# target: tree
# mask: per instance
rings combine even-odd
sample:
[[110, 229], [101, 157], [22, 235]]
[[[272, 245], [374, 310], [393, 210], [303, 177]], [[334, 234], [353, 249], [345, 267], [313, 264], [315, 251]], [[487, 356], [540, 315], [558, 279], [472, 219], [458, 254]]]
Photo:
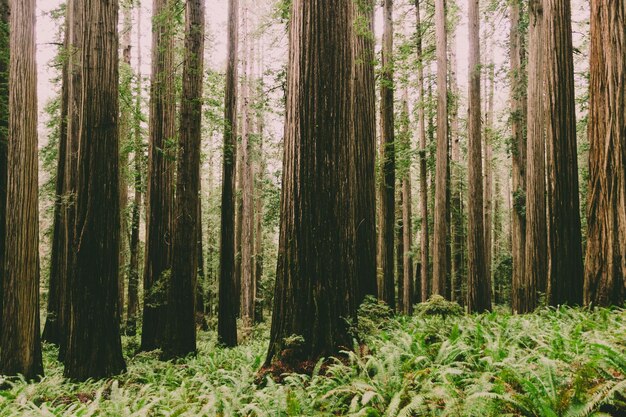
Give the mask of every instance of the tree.
[[[9, 36], [9, 0], [0, 0], [0, 116], [0, 219], [5, 219], [6, 219], [7, 189], [7, 168], [8, 136], [9, 92], [8, 88], [9, 68], [10, 43]], [[2, 327], [4, 260], [4, 254], [6, 234], [6, 222], [3, 220], [0, 223], [0, 332]]]
[[469, 105], [468, 128], [468, 179], [469, 183], [468, 198], [468, 262], [467, 307], [470, 312], [481, 312], [491, 309], [490, 279], [486, 276], [483, 206], [482, 154], [481, 137], [481, 85], [480, 44], [479, 37], [480, 31], [479, 0], [469, 0], [468, 4], [469, 34]]
[[186, 7], [185, 49], [180, 124], [176, 194], [172, 267], [167, 306], [167, 322], [164, 345], [164, 354], [168, 357], [180, 357], [195, 352], [196, 346], [195, 303], [198, 263], [197, 238], [190, 238], [199, 235], [199, 206], [202, 103], [204, 60], [205, 12], [204, 0], [187, 0]]
[[[522, 279], [513, 281], [512, 308], [519, 313], [527, 313], [533, 311], [537, 305], [537, 291], [541, 289], [540, 282], [546, 282], [547, 266], [547, 247], [545, 157], [544, 76], [544, 49], [545, 45], [544, 32], [545, 19], [543, 13], [543, 6], [541, 0], [531, 0], [529, 4], [529, 47], [528, 70], [528, 96], [526, 190], [525, 204], [526, 208], [526, 237], [524, 259], [524, 275]], [[516, 201], [518, 207], [520, 202]]]
[[509, 6], [510, 28], [509, 40], [510, 46], [510, 75], [511, 91], [510, 95], [511, 111], [510, 118], [512, 142], [511, 150], [512, 170], [513, 207], [511, 221], [512, 264], [512, 288], [511, 303], [513, 311], [521, 312], [519, 307], [523, 304], [522, 287], [526, 276], [525, 269], [526, 226], [525, 199], [527, 194], [526, 185], [526, 140], [525, 129], [528, 111], [527, 102], [525, 69], [523, 63], [525, 56], [525, 50], [524, 35], [521, 23], [521, 2], [517, 0], [512, 0]]
[[396, 176], [394, 122], [394, 80], [393, 57], [393, 0], [384, 0], [383, 8], [384, 18], [384, 24], [382, 54], [382, 69], [380, 117], [382, 176], [380, 181], [379, 230], [378, 248], [379, 266], [382, 275], [378, 286], [379, 298], [387, 303], [391, 308], [395, 310], [394, 262], [395, 197], [395, 188]]
[[359, 302], [369, 295], [377, 296], [378, 292], [376, 256], [376, 140], [376, 93], [374, 67], [375, 54], [374, 47], [375, 40], [374, 31], [374, 0], [355, 1], [356, 31], [354, 50], [355, 64], [355, 90], [362, 92], [355, 96], [355, 134], [357, 175], [359, 179], [357, 183], [358, 190], [356, 212], [357, 247], [356, 264], [359, 281]]
[[223, 156], [222, 177], [220, 252], [219, 299], [218, 336], [221, 343], [229, 347], [237, 346], [236, 316], [235, 299], [239, 296], [235, 291], [235, 278], [234, 274], [235, 258], [235, 244], [234, 240], [235, 228], [235, 170], [237, 139], [237, 75], [239, 0], [229, 0], [228, 23], [228, 59], [226, 75]]
[[161, 347], [165, 320], [165, 301], [171, 265], [171, 252], [173, 197], [174, 159], [172, 153], [172, 142], [175, 136], [175, 119], [176, 109], [173, 54], [174, 44], [172, 25], [175, 4], [175, 0], [153, 0], [152, 71], [150, 93], [149, 140], [147, 186], [145, 269], [144, 270], [144, 307], [142, 331], [141, 350], [148, 351]]
[[118, 43], [118, 1], [105, 2], [94, 0], [86, 0], [79, 4], [85, 24], [81, 55], [83, 85], [82, 104], [79, 110], [80, 124], [76, 210], [76, 240], [75, 271], [71, 279], [71, 300], [69, 336], [65, 361], [65, 376], [79, 380], [108, 377], [126, 370], [122, 352], [119, 323], [119, 261], [120, 239], [119, 184], [118, 87], [119, 72]]
[[424, 91], [424, 64], [422, 42], [424, 28], [423, 27], [420, 14], [420, 0], [415, 0], [416, 11], [417, 53], [417, 81], [418, 95], [420, 102], [418, 109], [418, 129], [420, 152], [420, 161], [419, 165], [420, 179], [420, 214], [421, 218], [420, 231], [420, 262], [421, 302], [426, 301], [429, 297], [428, 285], [429, 243], [428, 214], [428, 183], [427, 160], [427, 140], [425, 120], [425, 103], [426, 103]]
[[547, 151], [549, 192], [549, 226], [548, 251], [549, 255], [548, 282], [548, 296], [550, 305], [571, 304], [581, 304], [583, 299], [583, 267], [577, 155], [574, 76], [570, 0], [546, 0], [544, 4], [545, 11], [546, 79], [546, 93]]
[[284, 155], [278, 264], [270, 342], [266, 367], [279, 360], [284, 365], [297, 368], [353, 346], [346, 320], [355, 318], [358, 301], [355, 261], [356, 239], [354, 216], [356, 181], [353, 117], [354, 102], [352, 98], [354, 87], [352, 80], [354, 60], [352, 47], [353, 37], [352, 0], [294, 0], [292, 6]]
[[37, 73], [35, 55], [35, 0], [10, 2], [10, 50], [8, 90], [9, 94], [6, 211], [5, 223], [6, 231], [2, 285], [2, 320], [0, 340], [0, 374], [7, 375], [21, 374], [29, 380], [43, 375], [43, 369], [40, 336], [39, 299], [39, 283], [38, 176], [37, 91]]
[[591, 5], [590, 109], [588, 130], [590, 146], [590, 189], [588, 209], [588, 231], [585, 267], [584, 304], [603, 305], [623, 305], [626, 288], [626, 114], [624, 110], [626, 103], [626, 19], [626, 5], [622, 2], [603, 0], [592, 0]]
[[402, 301], [401, 308], [401, 312], [407, 315], [412, 314], [414, 285], [413, 284], [413, 260], [411, 255], [412, 243], [412, 203], [411, 162], [412, 156], [409, 154], [412, 148], [410, 128], [410, 120], [408, 104], [408, 94], [407, 89], [405, 86], [402, 104], [402, 111], [401, 118], [403, 150], [406, 156], [403, 166], [404, 174], [402, 178], [401, 198], [402, 202], [401, 207], [402, 233], [399, 237], [402, 241], [402, 246], [403, 250], [401, 255], [398, 259], [398, 263], [402, 260], [401, 268], [402, 274], [399, 275], [398, 280], [403, 282], [401, 288], [403, 292], [399, 297]]
[[448, 221], [447, 217], [448, 199], [447, 186], [448, 164], [448, 125], [447, 56], [447, 38], [445, 0], [436, 0], [435, 5], [436, 40], [437, 70], [437, 142], [435, 188], [435, 192], [433, 252], [433, 274], [432, 293], [445, 296], [446, 292], [447, 269], [447, 241]]

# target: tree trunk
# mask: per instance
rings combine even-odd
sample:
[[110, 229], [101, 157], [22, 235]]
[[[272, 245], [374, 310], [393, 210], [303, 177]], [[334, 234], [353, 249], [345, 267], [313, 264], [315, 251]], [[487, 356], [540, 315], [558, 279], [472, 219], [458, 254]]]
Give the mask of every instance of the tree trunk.
[[[345, 319], [355, 319], [358, 301], [355, 259], [356, 253], [355, 210], [356, 179], [353, 116], [354, 105], [352, 76], [354, 67], [352, 0], [294, 0], [292, 8], [288, 86], [279, 254], [270, 343], [266, 366], [276, 361], [301, 369], [321, 357], [328, 357], [352, 346], [352, 338], [349, 334]], [[301, 336], [304, 340], [290, 344], [284, 340], [293, 335]]]
[[574, 76], [570, 0], [546, 0], [545, 5], [546, 43], [546, 91], [548, 174], [548, 180], [550, 184], [549, 207], [549, 239], [548, 297], [550, 305], [572, 304], [577, 305], [583, 302], [583, 268], [577, 154]]
[[417, 68], [418, 66], [417, 78], [418, 98], [420, 102], [418, 109], [418, 127], [420, 154], [420, 214], [421, 220], [420, 229], [420, 285], [421, 301], [424, 302], [429, 298], [428, 280], [429, 276], [429, 238], [428, 215], [428, 183], [427, 160], [427, 151], [428, 145], [427, 140], [425, 120], [425, 108], [426, 98], [424, 92], [424, 63], [422, 47], [422, 41], [424, 29], [421, 22], [420, 9], [420, 0], [415, 0], [416, 14], [417, 48]]
[[[41, 340], [57, 345], [61, 343], [62, 336], [59, 321], [62, 294], [60, 284], [66, 265], [66, 245], [65, 236], [66, 220], [63, 196], [65, 185], [65, 176], [67, 153], [67, 141], [68, 95], [69, 72], [67, 59], [63, 60], [60, 114], [61, 118], [59, 130], [58, 157], [56, 176], [55, 199], [53, 222], [53, 232], [51, 244], [51, 249], [48, 298], [45, 324]], [[68, 15], [66, 11], [64, 42], [63, 50], [65, 54], [69, 48], [69, 26]]]
[[447, 264], [448, 253], [447, 246], [447, 234], [448, 230], [447, 211], [448, 203], [447, 184], [448, 162], [448, 145], [447, 72], [447, 41], [445, 0], [436, 0], [435, 5], [436, 37], [437, 71], [437, 145], [436, 168], [434, 220], [433, 286], [432, 293], [446, 296]]
[[[8, 86], [9, 72], [10, 38], [9, 40], [9, 21], [10, 15], [9, 0], [0, 0], [0, 219], [6, 219], [7, 189], [7, 170], [8, 162], [7, 158], [8, 146], [8, 138], [9, 94]], [[6, 220], [0, 220], [0, 333], [2, 328], [3, 292], [4, 270], [4, 257], [6, 234]]]
[[149, 128], [150, 140], [148, 154], [148, 180], [146, 216], [146, 238], [144, 280], [144, 307], [142, 331], [141, 350], [148, 351], [162, 347], [162, 340], [166, 310], [165, 305], [171, 265], [171, 252], [173, 200], [172, 184], [174, 176], [174, 167], [172, 149], [172, 142], [175, 136], [175, 123], [176, 105], [174, 83], [174, 69], [173, 56], [174, 42], [172, 31], [175, 0], [153, 0], [152, 57], [152, 73], [150, 95], [150, 113]]
[[40, 337], [39, 292], [38, 178], [37, 90], [37, 74], [35, 54], [35, 0], [13, 0], [10, 5], [10, 16], [9, 103], [8, 136], [7, 197], [6, 218], [6, 242], [2, 285], [3, 289], [2, 320], [0, 340], [0, 375], [21, 375], [30, 380], [43, 375], [43, 369]]
[[[399, 314], [404, 312], [404, 263], [405, 253], [404, 240], [403, 203], [404, 193], [403, 195], [402, 181], [400, 181], [400, 186], [397, 191], [396, 210], [395, 216], [396, 220], [395, 232], [396, 232], [396, 274], [397, 295], [396, 310]], [[399, 150], [400, 144], [396, 142], [396, 149]], [[399, 140], [399, 135], [395, 137]]]
[[[411, 156], [409, 156], [405, 174], [402, 183], [402, 218], [403, 232], [401, 237], [403, 241], [403, 247], [404, 249], [402, 258], [403, 262], [402, 275], [398, 277], [398, 281], [403, 281], [402, 290], [403, 290], [402, 301], [402, 312], [407, 315], [412, 314], [413, 301], [413, 260], [411, 255], [412, 245], [412, 215]], [[403, 108], [404, 114], [403, 116], [406, 120], [406, 142], [407, 150], [409, 154], [412, 147], [411, 138], [409, 128], [410, 121], [409, 120], [408, 97], [405, 97]]]
[[[547, 266], [547, 234], [545, 166], [545, 156], [544, 78], [545, 72], [544, 60], [545, 48], [543, 4], [540, 0], [532, 0], [529, 4], [529, 47], [528, 70], [528, 95], [526, 197], [525, 201], [526, 211], [526, 231], [524, 276], [518, 286], [514, 280], [513, 291], [513, 309], [519, 313], [530, 313], [537, 307], [537, 291], [542, 289], [540, 283], [546, 282]], [[515, 206], [524, 205], [524, 200], [519, 201], [516, 197]]]
[[356, 167], [359, 180], [357, 184], [358, 189], [356, 213], [357, 247], [356, 264], [359, 281], [359, 302], [369, 295], [375, 296], [378, 294], [376, 244], [376, 180], [375, 176], [376, 166], [376, 93], [374, 67], [375, 56], [374, 17], [374, 0], [365, 0], [354, 3], [356, 7], [354, 13], [359, 19], [363, 19], [364, 23], [356, 32], [354, 51], [355, 61], [355, 90], [361, 92], [355, 98], [355, 109]]
[[174, 234], [171, 280], [168, 293], [167, 312], [167, 325], [164, 343], [164, 355], [169, 358], [182, 357], [196, 351], [195, 296], [198, 266], [197, 237], [199, 233], [198, 226], [199, 212], [201, 133], [203, 78], [204, 65], [205, 8], [203, 0], [187, 0], [186, 5], [185, 53], [184, 60], [179, 145], [177, 161], [178, 165], [177, 174]]
[[[510, 59], [511, 71], [510, 78], [511, 88], [510, 99], [511, 111], [510, 115], [512, 143], [511, 150], [512, 168], [513, 208], [511, 218], [511, 238], [513, 263], [512, 268], [512, 278], [511, 303], [513, 311], [522, 313], [523, 298], [522, 291], [526, 277], [525, 268], [526, 222], [526, 215], [525, 211], [527, 191], [526, 186], [526, 137], [524, 129], [526, 125], [528, 109], [527, 102], [525, 69], [523, 64], [525, 56], [524, 34], [521, 24], [520, 8], [521, 4], [520, 0], [514, 0], [509, 4], [510, 24]], [[534, 241], [533, 245], [538, 242]]]
[[143, 151], [141, 128], [142, 84], [142, 73], [141, 69], [142, 59], [141, 36], [141, 26], [142, 20], [141, 7], [137, 7], [137, 55], [138, 59], [134, 125], [134, 192], [131, 222], [130, 259], [129, 268], [129, 277], [126, 334], [130, 336], [136, 336], [137, 319], [139, 306], [139, 278], [140, 274], [139, 261], [140, 226], [141, 218], [142, 192], [143, 183], [142, 179], [143, 161], [144, 156]]
[[[493, 132], [494, 126], [493, 122], [494, 102], [494, 83], [495, 75], [493, 59], [491, 55], [486, 78], [489, 88], [488, 93], [486, 117], [486, 125], [484, 131], [484, 164], [484, 217], [485, 239], [485, 277], [492, 283], [492, 273], [493, 243], [494, 239], [493, 235], [494, 201], [493, 203], [494, 195], [493, 189], [494, 185], [493, 150]], [[493, 54], [493, 49], [490, 47], [490, 53]]]
[[218, 337], [220, 342], [229, 348], [237, 345], [237, 338], [236, 317], [237, 313], [235, 300], [240, 296], [236, 291], [234, 271], [235, 261], [235, 244], [234, 240], [235, 228], [235, 169], [237, 141], [237, 78], [239, 0], [229, 0], [228, 23], [228, 59], [226, 75], [223, 160], [221, 210], [219, 297]]
[[116, 1], [105, 3], [94, 0], [86, 0], [81, 3], [81, 10], [86, 26], [83, 35], [81, 59], [83, 75], [82, 105], [79, 110], [80, 124], [78, 168], [78, 184], [76, 202], [76, 265], [71, 284], [70, 332], [65, 361], [65, 376], [77, 380], [105, 378], [125, 370], [121, 344], [119, 322], [119, 266], [120, 232], [119, 190], [118, 95], [119, 62], [118, 57], [118, 5]]
[[379, 298], [387, 303], [391, 309], [395, 309], [394, 266], [394, 239], [395, 217], [395, 163], [394, 110], [394, 82], [393, 59], [393, 0], [384, 0], [383, 10], [384, 14], [384, 25], [382, 55], [381, 104], [380, 108], [381, 116], [380, 120], [382, 175], [379, 192], [380, 196], [379, 255], [379, 267], [382, 273], [378, 287]]
[[585, 267], [584, 304], [603, 305], [623, 305], [626, 292], [626, 116], [624, 109], [626, 105], [626, 5], [622, 2], [603, 0], [592, 0], [591, 5], [591, 40], [589, 136], [590, 148], [590, 175], [587, 249]]
[[469, 105], [468, 128], [468, 179], [469, 183], [468, 204], [468, 271], [467, 294], [467, 305], [469, 312], [482, 312], [491, 309], [490, 281], [486, 275], [483, 205], [482, 153], [481, 138], [481, 85], [480, 44], [479, 37], [480, 31], [479, 0], [469, 0], [469, 7]]

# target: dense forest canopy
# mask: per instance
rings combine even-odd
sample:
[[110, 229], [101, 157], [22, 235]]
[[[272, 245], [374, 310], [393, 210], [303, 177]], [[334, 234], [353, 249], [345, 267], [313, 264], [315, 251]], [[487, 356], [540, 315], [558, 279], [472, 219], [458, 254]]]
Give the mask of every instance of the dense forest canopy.
[[618, 416], [626, 410], [626, 2], [613, 0], [0, 0], [0, 415], [205, 415], [228, 416], [305, 415], [399, 416], [438, 415]]

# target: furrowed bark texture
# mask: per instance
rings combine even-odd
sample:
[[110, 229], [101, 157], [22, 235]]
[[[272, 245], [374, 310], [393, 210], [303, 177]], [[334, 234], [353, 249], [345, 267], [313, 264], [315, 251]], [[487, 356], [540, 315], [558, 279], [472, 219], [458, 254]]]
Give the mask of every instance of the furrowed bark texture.
[[[9, 57], [10, 51], [9, 40], [9, 0], [0, 0], [0, 219], [6, 220], [7, 172], [8, 131], [9, 99], [8, 81], [9, 75]], [[3, 283], [4, 272], [4, 255], [6, 235], [6, 221], [0, 220], [0, 332], [2, 328]]]
[[549, 237], [548, 298], [551, 306], [564, 304], [579, 305], [583, 300], [583, 267], [577, 155], [574, 76], [571, 19], [570, 0], [546, 0], [544, 4], [545, 8], [546, 82], [545, 92], [546, 104], [548, 177], [549, 185]]
[[225, 102], [225, 116], [223, 154], [221, 212], [220, 251], [218, 336], [221, 343], [229, 347], [237, 346], [237, 330], [236, 326], [237, 306], [236, 300], [239, 296], [235, 289], [235, 278], [234, 274], [235, 258], [235, 170], [237, 143], [237, 79], [239, 0], [229, 0], [228, 23], [228, 59], [226, 75]]
[[150, 99], [149, 136], [146, 223], [146, 236], [144, 282], [144, 304], [141, 349], [147, 351], [162, 347], [162, 343], [166, 310], [165, 301], [171, 263], [171, 252], [173, 217], [173, 192], [172, 188], [175, 169], [172, 152], [172, 142], [175, 136], [175, 125], [176, 103], [175, 97], [173, 55], [174, 41], [172, 32], [174, 7], [174, 0], [153, 0], [152, 76], [151, 80]]
[[78, 183], [76, 201], [76, 245], [75, 272], [70, 281], [71, 299], [69, 337], [65, 359], [65, 376], [77, 380], [105, 378], [125, 371], [125, 364], [122, 354], [119, 311], [119, 257], [120, 243], [118, 111], [119, 107], [118, 86], [119, 73], [118, 42], [118, 1], [84, 0], [80, 8], [85, 24], [83, 36], [81, 59], [83, 76], [82, 104], [79, 110], [80, 123], [78, 169]]
[[[353, 345], [346, 324], [346, 319], [355, 319], [358, 301], [355, 263], [356, 241], [354, 214], [356, 185], [355, 150], [353, 124], [353, 24], [351, 0], [294, 0], [292, 8], [287, 106], [278, 265], [270, 343], [266, 365], [276, 361], [300, 363], [335, 354]], [[295, 334], [304, 337], [303, 343], [288, 345], [284, 339]]]
[[2, 285], [3, 289], [2, 320], [0, 339], [0, 375], [22, 375], [29, 380], [43, 375], [43, 369], [40, 336], [39, 296], [38, 171], [37, 97], [37, 74], [35, 54], [35, 0], [12, 0], [10, 4], [10, 20], [9, 101], [8, 130], [7, 200], [6, 215], [2, 220], [6, 222], [6, 241]]
[[589, 118], [590, 174], [587, 251], [585, 265], [584, 302], [588, 305], [623, 305], [626, 292], [626, 68], [626, 3], [604, 0], [592, 0], [591, 6], [590, 113]]

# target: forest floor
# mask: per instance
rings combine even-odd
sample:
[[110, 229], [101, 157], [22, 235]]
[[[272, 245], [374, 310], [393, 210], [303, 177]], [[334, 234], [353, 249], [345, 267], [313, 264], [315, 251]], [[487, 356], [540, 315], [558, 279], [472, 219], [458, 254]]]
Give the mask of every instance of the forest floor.
[[358, 331], [363, 332], [369, 353], [349, 353], [349, 360], [336, 361], [323, 375], [289, 375], [279, 384], [266, 380], [258, 386], [257, 373], [265, 357], [268, 337], [268, 325], [260, 325], [239, 348], [224, 349], [217, 346], [215, 332], [199, 333], [199, 355], [176, 362], [158, 361], [158, 352], [137, 354], [138, 338], [123, 337], [129, 372], [111, 380], [74, 383], [63, 380], [61, 364], [56, 361], [56, 349], [48, 345], [44, 347], [46, 377], [38, 383], [11, 382], [9, 389], [0, 392], [0, 416], [36, 415], [41, 416], [280, 416], [503, 416], [626, 416], [626, 310], [544, 309], [528, 316], [514, 316], [502, 312], [473, 316], [449, 314], [445, 317], [420, 314], [410, 317], [388, 317], [374, 304], [361, 315]]

